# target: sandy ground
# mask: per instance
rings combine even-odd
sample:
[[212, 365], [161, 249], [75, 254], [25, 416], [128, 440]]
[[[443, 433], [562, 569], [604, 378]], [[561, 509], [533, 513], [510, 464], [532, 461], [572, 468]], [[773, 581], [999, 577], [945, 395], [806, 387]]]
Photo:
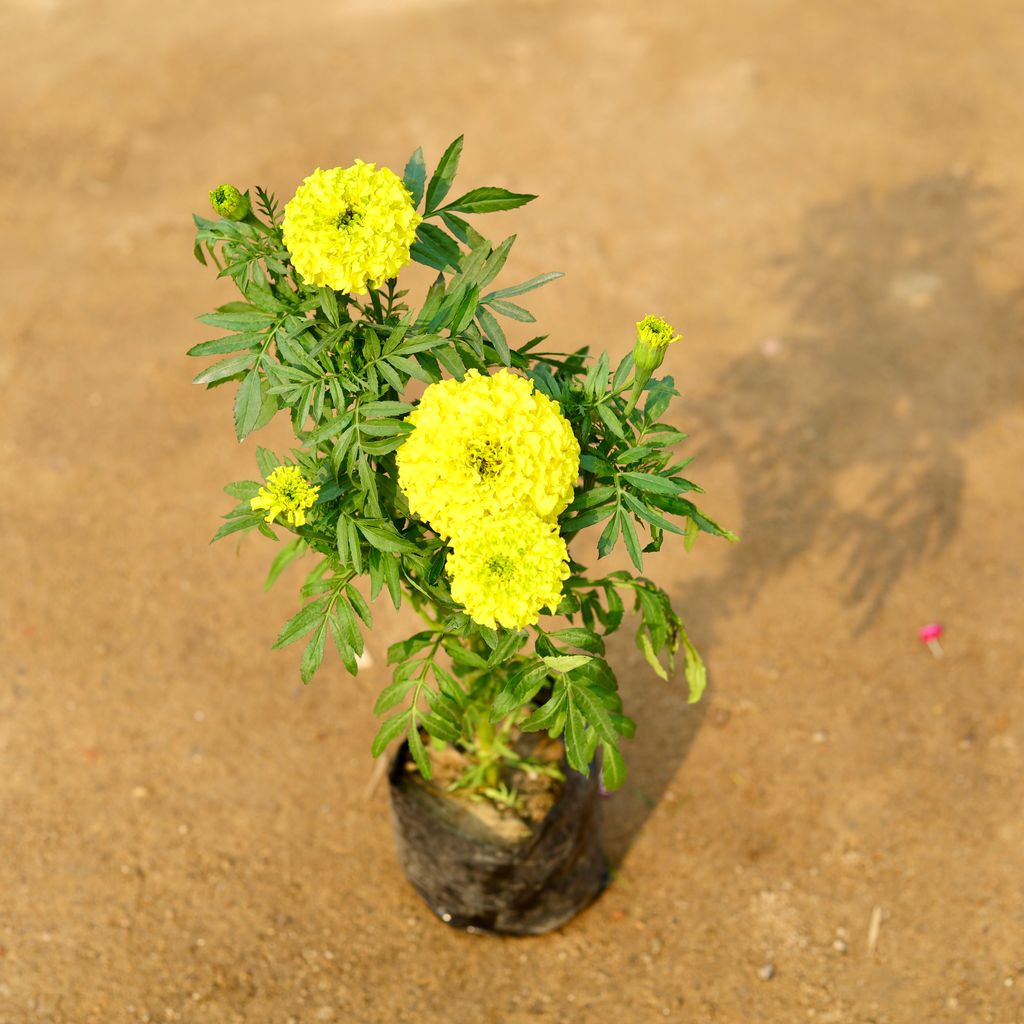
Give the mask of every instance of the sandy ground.
[[[1019, 0], [525, 2], [142, 3], [8, 0], [0, 6], [2, 296], [0, 496], [4, 527], [0, 651], [0, 1022], [158, 1022], [724, 1022], [1024, 1022], [1024, 700], [1022, 662], [1024, 359], [1020, 297], [1024, 200], [1024, 19]], [[367, 796], [372, 700], [386, 678], [382, 652], [412, 624], [383, 610], [369, 644], [376, 664], [353, 681], [335, 659], [308, 689], [297, 684], [298, 651], [270, 652], [275, 631], [296, 606], [296, 573], [265, 595], [269, 543], [206, 544], [227, 506], [222, 483], [252, 475], [254, 442], [233, 442], [229, 392], [194, 389], [184, 348], [208, 335], [192, 318], [229, 296], [191, 257], [191, 214], [218, 180], [266, 184], [285, 196], [311, 168], [368, 159], [396, 166], [421, 142], [432, 160], [461, 131], [468, 137], [461, 181], [540, 192], [541, 202], [491, 222], [520, 236], [509, 275], [560, 269], [569, 275], [533, 303], [542, 326], [565, 344], [587, 340], [621, 355], [638, 316], [656, 310], [686, 330], [668, 360], [686, 395], [677, 410], [713, 513], [745, 537], [740, 547], [703, 541], [689, 557], [669, 545], [650, 571], [670, 582], [714, 680], [706, 703], [687, 709], [681, 685], [650, 678], [626, 635], [611, 651], [640, 726], [628, 787], [605, 804], [617, 878], [603, 898], [560, 934], [502, 942], [451, 932], [429, 917], [396, 868], [384, 791]], [[945, 659], [933, 659], [914, 634], [934, 618], [946, 625]]]

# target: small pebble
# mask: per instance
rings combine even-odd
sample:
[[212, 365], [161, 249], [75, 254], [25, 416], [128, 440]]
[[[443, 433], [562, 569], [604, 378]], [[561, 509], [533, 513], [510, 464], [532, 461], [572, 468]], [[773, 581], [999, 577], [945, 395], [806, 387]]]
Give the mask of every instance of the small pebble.
[[774, 977], [775, 971], [774, 965], [770, 963], [766, 963], [759, 968], [758, 973], [759, 978], [763, 981], [769, 981]]
[[834, 950], [841, 954], [845, 954], [848, 950], [848, 944], [842, 939], [837, 937], [832, 944]]

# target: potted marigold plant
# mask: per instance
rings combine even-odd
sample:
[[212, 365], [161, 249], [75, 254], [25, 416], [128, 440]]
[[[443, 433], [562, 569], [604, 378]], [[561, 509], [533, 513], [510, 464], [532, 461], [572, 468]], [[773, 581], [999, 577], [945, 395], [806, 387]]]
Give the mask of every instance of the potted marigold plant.
[[[252, 195], [225, 184], [210, 193], [217, 219], [197, 218], [196, 258], [212, 261], [242, 296], [198, 319], [227, 333], [191, 347], [191, 356], [222, 356], [194, 379], [210, 388], [235, 381], [234, 422], [239, 441], [286, 410], [299, 443], [287, 454], [256, 448], [258, 479], [233, 482], [225, 490], [238, 501], [214, 539], [246, 531], [287, 538], [271, 564], [268, 587], [293, 560], [311, 558], [299, 611], [281, 628], [276, 648], [305, 640], [299, 672], [307, 683], [322, 664], [330, 637], [348, 671], [356, 674], [372, 609], [355, 581], [368, 576], [370, 602], [384, 590], [397, 609], [406, 601], [425, 620], [423, 629], [389, 647], [393, 678], [375, 703], [383, 721], [371, 747], [375, 757], [400, 740], [389, 775], [399, 851], [409, 878], [439, 917], [455, 925], [508, 933], [538, 933], [563, 923], [599, 892], [606, 876], [598, 828], [597, 780], [615, 790], [626, 776], [619, 742], [634, 733], [605, 654], [605, 637], [622, 626], [627, 606], [637, 614], [637, 642], [655, 673], [667, 679], [680, 652], [692, 702], [705, 688], [705, 669], [665, 591], [642, 574], [644, 556], [675, 534], [688, 550], [699, 531], [732, 537], [695, 507], [675, 446], [684, 435], [663, 419], [674, 391], [672, 379], [653, 377], [676, 333], [657, 316], [640, 320], [633, 351], [613, 367], [606, 353], [553, 351], [541, 336], [513, 345], [501, 321], [533, 322], [518, 298], [562, 275], [548, 272], [518, 284], [497, 286], [515, 237], [494, 244], [480, 233], [477, 215], [519, 207], [536, 197], [495, 187], [474, 188], [450, 199], [463, 139], [451, 143], [430, 178], [418, 149], [400, 176], [371, 162], [312, 172], [283, 208], [261, 187]], [[591, 573], [568, 550], [581, 531], [600, 524], [598, 559], [622, 543], [636, 572]], [[418, 303], [399, 287], [398, 274], [412, 260], [438, 273]]]

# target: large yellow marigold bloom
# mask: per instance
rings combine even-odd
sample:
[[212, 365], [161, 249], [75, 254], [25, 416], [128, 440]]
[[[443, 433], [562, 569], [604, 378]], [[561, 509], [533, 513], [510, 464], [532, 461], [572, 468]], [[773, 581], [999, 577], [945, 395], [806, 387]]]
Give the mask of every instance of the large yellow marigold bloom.
[[294, 266], [306, 282], [346, 293], [364, 293], [369, 285], [378, 288], [410, 261], [410, 247], [422, 218], [416, 211], [410, 195], [399, 177], [390, 170], [357, 160], [351, 168], [316, 169], [299, 187], [294, 197], [285, 206], [282, 228], [284, 241]]
[[571, 501], [579, 469], [580, 446], [557, 403], [535, 390], [532, 381], [504, 370], [488, 377], [470, 369], [462, 382], [447, 379], [427, 387], [417, 408], [407, 416], [415, 428], [396, 454], [400, 485], [408, 499], [410, 508], [443, 537], [458, 536], [467, 525], [483, 517], [528, 512], [552, 523]]
[[265, 522], [271, 523], [279, 515], [283, 515], [286, 522], [294, 526], [303, 526], [306, 521], [306, 511], [315, 504], [320, 488], [307, 482], [298, 466], [277, 466], [266, 479], [266, 485], [259, 488], [258, 495], [250, 500], [250, 507], [254, 510], [266, 510]]
[[451, 581], [451, 596], [464, 606], [467, 614], [477, 623], [494, 629], [498, 625], [519, 630], [537, 622], [541, 609], [555, 610], [560, 602], [564, 581], [569, 575], [566, 544], [555, 525], [527, 511], [504, 517], [477, 518], [466, 523], [454, 540], [445, 566]]

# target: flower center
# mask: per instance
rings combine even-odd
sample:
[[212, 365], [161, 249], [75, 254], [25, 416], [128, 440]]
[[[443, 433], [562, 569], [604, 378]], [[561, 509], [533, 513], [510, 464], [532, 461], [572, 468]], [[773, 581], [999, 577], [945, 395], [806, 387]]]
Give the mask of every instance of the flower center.
[[470, 467], [478, 473], [481, 478], [490, 478], [496, 476], [501, 470], [507, 458], [507, 452], [503, 444], [494, 440], [478, 440], [470, 443], [467, 449], [467, 461]]
[[346, 229], [353, 223], [361, 219], [361, 215], [354, 209], [349, 207], [337, 215], [335, 219], [335, 226], [338, 230], [342, 231]]
[[491, 557], [486, 563], [486, 568], [489, 573], [500, 580], [506, 581], [512, 578], [514, 571], [514, 565], [511, 559], [505, 555], [497, 555]]

